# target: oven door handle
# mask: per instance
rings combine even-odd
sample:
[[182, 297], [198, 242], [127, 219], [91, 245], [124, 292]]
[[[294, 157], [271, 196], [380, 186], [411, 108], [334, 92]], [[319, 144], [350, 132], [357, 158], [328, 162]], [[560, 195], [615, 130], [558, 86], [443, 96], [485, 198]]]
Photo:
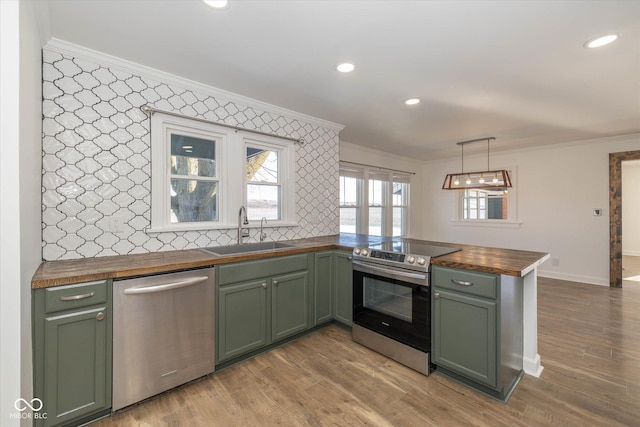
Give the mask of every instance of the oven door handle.
[[382, 273], [393, 278], [407, 278], [421, 280], [427, 280], [427, 274], [412, 273], [401, 271], [395, 269], [380, 267], [356, 261], [352, 261], [352, 265], [359, 267], [357, 270], [367, 272], [375, 272]]

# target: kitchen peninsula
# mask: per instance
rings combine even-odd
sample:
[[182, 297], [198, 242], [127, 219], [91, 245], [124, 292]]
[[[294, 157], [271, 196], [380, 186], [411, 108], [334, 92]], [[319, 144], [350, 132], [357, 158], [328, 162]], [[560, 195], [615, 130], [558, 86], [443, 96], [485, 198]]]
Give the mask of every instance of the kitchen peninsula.
[[[257, 287], [268, 288], [275, 302], [278, 277], [292, 276], [295, 272], [298, 287], [309, 291], [305, 305], [309, 309], [298, 318], [310, 321], [297, 328], [291, 336], [295, 337], [320, 324], [317, 309], [318, 295], [314, 283], [319, 283], [318, 273], [324, 266], [319, 260], [330, 260], [326, 254], [340, 253], [345, 260], [355, 247], [368, 247], [389, 240], [430, 244], [461, 249], [454, 253], [432, 258], [431, 263], [434, 267], [489, 274], [499, 277], [500, 285], [522, 288], [523, 368], [526, 374], [538, 376], [542, 369], [537, 351], [536, 280], [536, 268], [550, 256], [545, 253], [493, 248], [447, 243], [351, 234], [342, 234], [286, 241], [288, 247], [218, 256], [201, 249], [190, 249], [186, 250], [43, 262], [32, 279], [33, 292], [54, 291], [60, 286], [93, 283], [108, 283], [104, 304], [110, 304], [109, 286], [112, 280], [216, 266], [216, 286], [226, 286], [230, 290], [234, 288], [233, 283], [240, 283], [237, 279], [219, 276], [222, 268], [227, 272], [237, 271], [243, 274], [250, 269], [234, 269], [242, 263], [253, 264], [262, 261], [269, 262], [269, 258], [280, 259], [281, 270], [275, 270], [271, 279], [260, 279]], [[262, 347], [257, 346], [255, 352], [270, 348], [270, 342], [276, 343], [277, 333], [269, 331], [270, 337]], [[242, 356], [235, 360], [234, 348], [230, 347], [228, 361], [236, 363]], [[36, 333], [35, 349], [37, 354], [43, 336]], [[278, 313], [269, 314], [266, 321], [275, 323]], [[332, 274], [328, 280], [348, 277]], [[227, 297], [228, 293], [219, 291], [219, 298]], [[218, 328], [224, 319], [219, 311]], [[245, 284], [259, 279], [242, 279]], [[111, 313], [107, 305], [100, 312]], [[103, 410], [102, 415], [110, 406], [110, 400]], [[235, 288], [249, 289], [244, 284]], [[295, 260], [295, 264], [287, 263], [287, 259]], [[107, 370], [107, 383], [111, 379]], [[260, 274], [267, 275], [262, 267]], [[245, 356], [255, 353], [245, 351]], [[304, 283], [308, 278], [310, 287]]]

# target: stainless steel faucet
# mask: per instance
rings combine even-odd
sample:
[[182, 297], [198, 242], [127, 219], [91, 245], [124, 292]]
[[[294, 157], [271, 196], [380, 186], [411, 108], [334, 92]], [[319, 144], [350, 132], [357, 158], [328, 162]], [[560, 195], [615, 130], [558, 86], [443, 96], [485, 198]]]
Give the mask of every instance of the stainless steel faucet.
[[267, 221], [266, 217], [262, 217], [260, 227], [260, 234], [259, 238], [261, 243], [263, 241], [267, 238], [266, 233], [263, 232], [263, 220], [265, 224]]
[[[237, 244], [239, 245], [243, 243], [243, 237], [249, 237], [249, 231], [242, 228], [242, 225], [249, 225], [246, 208], [241, 204], [238, 215]], [[243, 214], [244, 211], [244, 216]]]

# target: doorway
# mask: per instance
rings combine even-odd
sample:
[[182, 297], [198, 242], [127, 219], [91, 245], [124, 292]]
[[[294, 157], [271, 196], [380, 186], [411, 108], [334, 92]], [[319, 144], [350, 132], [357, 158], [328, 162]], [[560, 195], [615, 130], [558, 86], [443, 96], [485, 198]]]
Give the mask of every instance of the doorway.
[[627, 151], [629, 152], [609, 153], [610, 189], [610, 199], [609, 203], [610, 217], [610, 287], [622, 288], [623, 273], [622, 266], [623, 262], [622, 239], [622, 161], [640, 160], [640, 151]]

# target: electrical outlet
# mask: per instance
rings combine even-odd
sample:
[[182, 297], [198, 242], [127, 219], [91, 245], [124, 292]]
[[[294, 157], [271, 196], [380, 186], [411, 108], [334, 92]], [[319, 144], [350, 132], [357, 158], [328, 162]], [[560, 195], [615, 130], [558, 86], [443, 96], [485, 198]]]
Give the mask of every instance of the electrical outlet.
[[124, 230], [124, 220], [122, 217], [118, 216], [111, 216], [110, 219], [110, 231], [113, 233], [122, 233]]
[[602, 209], [600, 208], [595, 208], [593, 211], [593, 215], [596, 216], [601, 216], [602, 214]]
[[559, 258], [553, 258], [552, 261], [552, 266], [558, 266], [560, 265], [560, 261]]

